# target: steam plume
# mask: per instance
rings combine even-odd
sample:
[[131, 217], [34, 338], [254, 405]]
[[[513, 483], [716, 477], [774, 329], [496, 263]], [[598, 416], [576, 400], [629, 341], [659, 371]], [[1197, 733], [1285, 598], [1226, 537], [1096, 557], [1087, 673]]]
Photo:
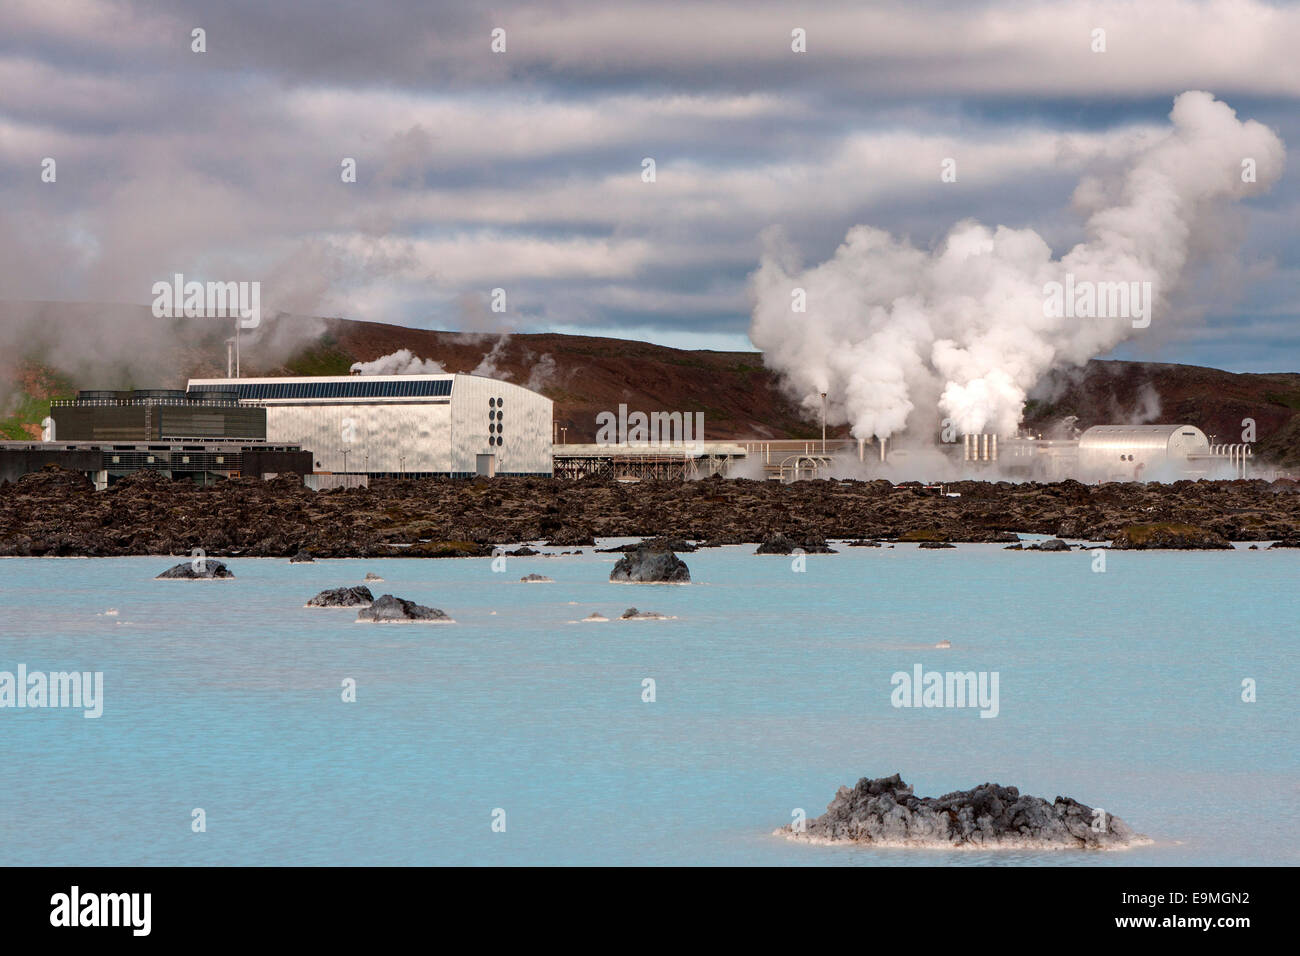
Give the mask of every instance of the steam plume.
[[447, 371], [442, 364], [432, 359], [421, 359], [408, 349], [403, 348], [370, 362], [357, 362], [352, 364], [350, 371], [355, 374], [368, 375], [396, 375], [441, 374]]
[[[1057, 260], [1038, 232], [964, 221], [956, 224], [933, 252], [869, 226], [854, 226], [830, 260], [804, 270], [780, 235], [767, 233], [761, 266], [751, 281], [755, 302], [750, 335], [789, 393], [814, 417], [820, 414], [822, 391], [827, 393], [829, 424], [849, 424], [856, 437], [891, 436], [905, 429], [929, 430], [947, 418], [957, 432], [1015, 433], [1028, 390], [1050, 369], [1085, 363], [1136, 333], [1131, 317], [1079, 318], [1045, 314], [1045, 284], [1065, 282], [1067, 273], [1087, 283], [1152, 283], [1154, 325], [1180, 318], [1169, 306], [1192, 254], [1220, 232], [1229, 202], [1267, 189], [1281, 174], [1286, 150], [1274, 131], [1255, 121], [1240, 122], [1232, 109], [1206, 92], [1188, 91], [1175, 98], [1169, 132], [1140, 151], [1122, 181], [1109, 184], [1086, 180], [1075, 193], [1075, 203], [1086, 212], [1085, 240]], [[806, 289], [807, 313], [792, 311], [792, 290]], [[1257, 182], [1242, 181], [1244, 160], [1253, 160]]]

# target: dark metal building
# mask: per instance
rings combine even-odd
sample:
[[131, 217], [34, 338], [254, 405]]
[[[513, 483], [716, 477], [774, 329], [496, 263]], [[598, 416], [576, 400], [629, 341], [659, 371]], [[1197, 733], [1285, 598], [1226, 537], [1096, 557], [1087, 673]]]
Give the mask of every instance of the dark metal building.
[[239, 475], [266, 477], [288, 473], [306, 475], [313, 471], [313, 454], [296, 443], [266, 444], [266, 408], [239, 400], [235, 393], [216, 390], [196, 395], [169, 389], [148, 389], [122, 392], [82, 390], [74, 400], [52, 401], [45, 442], [0, 442], [0, 480], [13, 480], [53, 463], [85, 474], [101, 489], [133, 471], [151, 470], [203, 484]]
[[82, 390], [76, 399], [52, 402], [50, 416], [54, 423], [52, 439], [59, 441], [143, 442], [225, 440], [238, 439], [262, 441], [266, 440], [266, 408], [240, 402], [234, 393], [212, 392], [189, 396], [184, 390], [148, 389], [125, 392]]
[[49, 464], [84, 473], [101, 489], [126, 475], [141, 470], [157, 471], [175, 479], [185, 479], [204, 484], [235, 476], [267, 478], [283, 474], [307, 475], [313, 471], [312, 453], [294, 445], [269, 445], [262, 442], [217, 441], [199, 443], [0, 442], [0, 480], [16, 480]]

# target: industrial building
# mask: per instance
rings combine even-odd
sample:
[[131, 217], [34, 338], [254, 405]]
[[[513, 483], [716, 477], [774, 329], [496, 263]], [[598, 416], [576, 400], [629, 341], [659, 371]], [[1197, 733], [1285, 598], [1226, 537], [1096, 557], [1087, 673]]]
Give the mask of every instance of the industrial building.
[[551, 435], [554, 404], [547, 397], [516, 384], [474, 375], [449, 373], [428, 375], [191, 379], [187, 393], [192, 399], [211, 394], [230, 396], [238, 403], [265, 409], [267, 441], [296, 444], [312, 450], [315, 473], [373, 477], [549, 476], [553, 473]]
[[988, 434], [963, 436], [963, 461], [982, 465], [995, 463], [999, 471], [1009, 475], [1050, 481], [1070, 477], [1086, 481], [1169, 481], [1204, 478], [1247, 477], [1252, 451], [1249, 444], [1212, 445], [1203, 430], [1189, 424], [1111, 425], [1090, 426], [1075, 439], [1045, 439], [1033, 437], [1001, 438]]
[[621, 481], [674, 478], [687, 480], [727, 474], [734, 462], [748, 456], [745, 447], [737, 443], [701, 442], [646, 442], [606, 444], [560, 444], [553, 447], [554, 476], [566, 478], [611, 477]]
[[182, 390], [162, 389], [142, 389], [131, 391], [81, 390], [75, 399], [51, 401], [52, 426], [46, 436], [48, 440], [67, 441], [147, 442], [240, 439], [262, 441], [266, 440], [266, 414], [263, 408], [243, 405], [230, 393], [213, 392], [191, 395]]
[[0, 480], [13, 480], [51, 464], [83, 473], [101, 490], [124, 476], [143, 470], [204, 484], [243, 475], [267, 478], [286, 473], [306, 475], [312, 471], [312, 455], [293, 442], [266, 443], [266, 410], [238, 402], [232, 394], [207, 393], [191, 396], [180, 390], [148, 389], [131, 391], [81, 390], [75, 399], [53, 401], [44, 428], [44, 441], [0, 441]]
[[85, 474], [100, 491], [131, 472], [144, 470], [157, 472], [173, 479], [186, 479], [202, 485], [243, 475], [266, 479], [288, 473], [307, 475], [311, 468], [311, 454], [295, 445], [273, 445], [261, 442], [216, 441], [184, 443], [30, 441], [26, 442], [0, 442], [0, 480], [15, 481], [23, 475], [38, 471], [50, 464]]

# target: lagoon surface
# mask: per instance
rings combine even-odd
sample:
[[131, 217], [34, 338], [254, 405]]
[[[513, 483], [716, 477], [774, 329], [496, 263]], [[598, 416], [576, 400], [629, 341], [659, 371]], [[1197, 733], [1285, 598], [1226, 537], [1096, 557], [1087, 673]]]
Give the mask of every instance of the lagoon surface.
[[[614, 554], [509, 559], [498, 574], [489, 559], [333, 560], [296, 565], [277, 559], [229, 559], [233, 581], [153, 581], [180, 558], [0, 559], [0, 671], [103, 671], [103, 717], [85, 720], [80, 710], [0, 709], [0, 865], [321, 864], [1203, 865], [1300, 863], [1300, 551], [1105, 553], [1106, 572], [1094, 573], [1092, 553], [1013, 553], [991, 544], [926, 551], [905, 545], [808, 556], [801, 574], [787, 557], [753, 555], [754, 545], [682, 553], [695, 582], [686, 586], [608, 584]], [[1120, 817], [1156, 844], [1110, 853], [870, 849], [796, 844], [771, 835], [798, 808], [819, 816], [840, 785], [898, 772], [924, 796], [996, 781], [1042, 797], [1067, 795]], [[999, 713], [989, 720], [970, 708], [894, 708], [891, 674], [924, 669], [999, 672]], [[368, 570], [387, 579], [371, 588], [447, 610], [456, 625], [355, 624], [356, 611], [303, 608], [320, 589], [360, 583]], [[631, 605], [676, 616], [672, 621], [620, 622], [617, 616]], [[1257, 681], [1257, 702], [1241, 701], [1244, 678]], [[191, 832], [194, 807], [205, 811], [207, 832]], [[342, 702], [343, 679], [356, 680], [356, 702]], [[520, 584], [530, 571], [555, 578], [555, 584]], [[655, 702], [642, 701], [644, 678], [655, 680]], [[505, 832], [492, 830], [496, 809], [505, 810]], [[575, 623], [595, 610], [609, 623]]]

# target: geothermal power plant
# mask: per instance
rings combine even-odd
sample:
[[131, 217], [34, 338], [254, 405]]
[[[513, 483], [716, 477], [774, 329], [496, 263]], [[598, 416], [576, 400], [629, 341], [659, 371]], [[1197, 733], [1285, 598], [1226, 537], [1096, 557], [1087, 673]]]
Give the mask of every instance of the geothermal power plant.
[[204, 483], [240, 475], [268, 478], [292, 472], [313, 488], [354, 486], [385, 478], [533, 476], [691, 479], [715, 474], [782, 481], [834, 477], [899, 477], [930, 469], [933, 479], [973, 478], [1050, 481], [1072, 478], [1092, 482], [1247, 477], [1252, 456], [1249, 444], [1215, 444], [1193, 424], [1099, 424], [1066, 438], [982, 433], [931, 444], [873, 439], [708, 441], [698, 432], [691, 439], [582, 444], [557, 441], [552, 400], [515, 383], [478, 375], [447, 373], [418, 375], [191, 379], [186, 390], [81, 391], [75, 399], [53, 402], [43, 441], [0, 443], [0, 479], [13, 479], [52, 462], [85, 473], [101, 489], [133, 471], [151, 470]]

